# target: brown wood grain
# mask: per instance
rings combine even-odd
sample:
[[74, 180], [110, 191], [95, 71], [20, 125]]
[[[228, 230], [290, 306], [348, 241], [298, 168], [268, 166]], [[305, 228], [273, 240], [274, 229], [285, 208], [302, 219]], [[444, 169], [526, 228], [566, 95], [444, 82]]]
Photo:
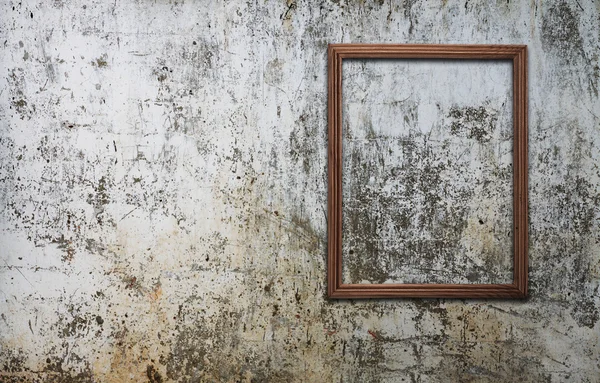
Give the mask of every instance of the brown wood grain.
[[[328, 297], [341, 299], [362, 298], [522, 298], [527, 297], [528, 279], [528, 216], [527, 105], [527, 47], [523, 45], [421, 45], [371, 44], [330, 44], [328, 48], [328, 272]], [[420, 59], [467, 59], [512, 60], [513, 66], [513, 242], [513, 257], [514, 267], [512, 284], [343, 284], [342, 277], [342, 78], [342, 62], [343, 58]]]

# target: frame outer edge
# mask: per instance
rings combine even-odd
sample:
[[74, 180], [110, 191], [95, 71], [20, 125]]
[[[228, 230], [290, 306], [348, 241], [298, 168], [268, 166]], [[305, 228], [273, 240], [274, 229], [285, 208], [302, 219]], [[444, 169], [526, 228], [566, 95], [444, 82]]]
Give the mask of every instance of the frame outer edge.
[[[450, 45], [348, 44], [328, 44], [328, 198], [328, 226], [327, 294], [329, 298], [343, 299], [364, 298], [522, 298], [527, 297], [528, 281], [528, 134], [527, 77], [527, 45]], [[382, 284], [368, 285], [343, 285], [341, 248], [342, 236], [342, 98], [342, 61], [343, 57], [352, 58], [435, 58], [458, 59], [489, 59], [494, 60], [513, 59], [513, 140], [514, 146], [513, 183], [514, 276], [512, 284], [482, 285], [447, 285], [425, 284], [402, 287]]]
[[336, 278], [335, 275], [335, 266], [336, 226], [334, 216], [334, 211], [335, 201], [333, 180], [336, 166], [334, 158], [335, 136], [333, 129], [335, 114], [335, 103], [334, 86], [333, 82], [334, 74], [333, 70], [334, 66], [334, 46], [328, 45], [328, 189], [328, 234], [327, 275], [327, 288], [328, 296], [332, 297], [335, 291]]
[[341, 282], [341, 213], [342, 196], [341, 183], [341, 79], [341, 61], [338, 50], [335, 45], [330, 44], [328, 48], [328, 119], [328, 190], [328, 234], [329, 238], [328, 245], [328, 296], [333, 297]]
[[521, 229], [520, 235], [521, 237], [521, 266], [520, 284], [518, 286], [524, 297], [527, 296], [528, 288], [528, 71], [527, 48], [525, 45], [520, 52], [521, 64], [521, 79], [520, 83], [521, 95], [520, 106], [521, 110], [520, 143], [521, 164], [520, 162], [521, 196], [520, 206], [522, 211], [520, 221]]
[[528, 229], [527, 216], [528, 212], [527, 205], [527, 178], [528, 172], [527, 143], [527, 66], [526, 47], [522, 46], [513, 58], [513, 140], [514, 144], [513, 151], [513, 202], [514, 260], [513, 281], [522, 298], [527, 295], [527, 272], [528, 268], [527, 243]]
[[525, 45], [460, 45], [454, 44], [450, 45], [440, 44], [331, 44], [342, 58], [432, 58], [455, 59], [514, 59], [522, 50]]

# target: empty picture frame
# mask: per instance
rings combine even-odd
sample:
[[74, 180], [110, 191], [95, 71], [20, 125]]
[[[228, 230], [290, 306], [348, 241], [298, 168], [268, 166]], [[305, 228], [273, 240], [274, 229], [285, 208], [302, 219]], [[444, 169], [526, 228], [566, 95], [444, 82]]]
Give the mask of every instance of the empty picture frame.
[[[359, 298], [523, 298], [527, 296], [528, 272], [528, 227], [527, 214], [528, 208], [527, 185], [527, 51], [525, 45], [411, 45], [365, 44], [330, 44], [328, 50], [328, 297], [342, 299]], [[504, 284], [483, 284], [387, 283], [371, 284], [361, 283], [347, 284], [343, 282], [342, 261], [342, 99], [342, 63], [344, 59], [381, 59], [508, 60], [512, 61], [512, 84], [513, 156], [512, 160], [513, 204], [512, 236], [513, 240], [513, 282]]]

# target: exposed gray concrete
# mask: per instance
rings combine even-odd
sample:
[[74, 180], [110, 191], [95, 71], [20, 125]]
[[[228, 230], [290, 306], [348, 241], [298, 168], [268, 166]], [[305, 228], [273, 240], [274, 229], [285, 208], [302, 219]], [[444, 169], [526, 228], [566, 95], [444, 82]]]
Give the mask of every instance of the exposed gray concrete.
[[[238, 382], [600, 382], [600, 97], [600, 3], [589, 0], [559, 1], [373, 2], [281, 2], [107, 1], [56, 0], [52, 1], [4, 1], [0, 7], [0, 382]], [[525, 301], [421, 300], [330, 301], [326, 299], [326, 47], [332, 42], [527, 44], [529, 48], [530, 152], [530, 298]], [[468, 200], [468, 209], [456, 210], [458, 231], [448, 231], [454, 251], [486, 237], [480, 228], [506, 225], [502, 179], [486, 194], [476, 190], [461, 196], [459, 185], [478, 175], [467, 161], [451, 163], [454, 168], [469, 170], [459, 179], [432, 178], [432, 188], [415, 190], [414, 196], [425, 199], [445, 183], [451, 192], [434, 206], [424, 201], [410, 225], [416, 225], [431, 206], [439, 213]], [[456, 160], [458, 147], [474, 140], [472, 159], [490, 165], [487, 144], [503, 138], [504, 117], [499, 99], [481, 97], [466, 104], [448, 102], [435, 120], [452, 144], [445, 151]], [[485, 281], [504, 278], [505, 240], [492, 239], [491, 258], [473, 248], [452, 262], [450, 252], [429, 264], [454, 273], [437, 277]], [[379, 268], [373, 274], [349, 276], [374, 282], [411, 277], [414, 270], [391, 271]], [[492, 272], [475, 274], [460, 268], [467, 255], [492, 267]], [[422, 145], [416, 148], [432, 166], [437, 164]], [[379, 238], [359, 232], [362, 243], [374, 243]], [[424, 126], [422, 112], [407, 127]], [[365, 163], [374, 162], [371, 149], [364, 148]], [[355, 180], [371, 180], [357, 168]], [[450, 217], [435, 214], [437, 224]]]

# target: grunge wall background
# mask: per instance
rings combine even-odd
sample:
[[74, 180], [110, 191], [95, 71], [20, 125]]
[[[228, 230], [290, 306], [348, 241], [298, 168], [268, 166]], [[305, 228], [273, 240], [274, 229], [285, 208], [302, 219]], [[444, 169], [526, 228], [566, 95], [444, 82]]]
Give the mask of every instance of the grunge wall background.
[[[0, 7], [0, 377], [1, 382], [403, 382], [598, 382], [600, 378], [600, 98], [600, 3], [589, 0], [563, 1], [431, 2], [257, 1], [241, 2], [56, 0], [52, 1], [4, 1]], [[422, 300], [328, 301], [325, 296], [326, 218], [326, 51], [329, 42], [528, 44], [529, 48], [530, 297], [525, 301]]]

